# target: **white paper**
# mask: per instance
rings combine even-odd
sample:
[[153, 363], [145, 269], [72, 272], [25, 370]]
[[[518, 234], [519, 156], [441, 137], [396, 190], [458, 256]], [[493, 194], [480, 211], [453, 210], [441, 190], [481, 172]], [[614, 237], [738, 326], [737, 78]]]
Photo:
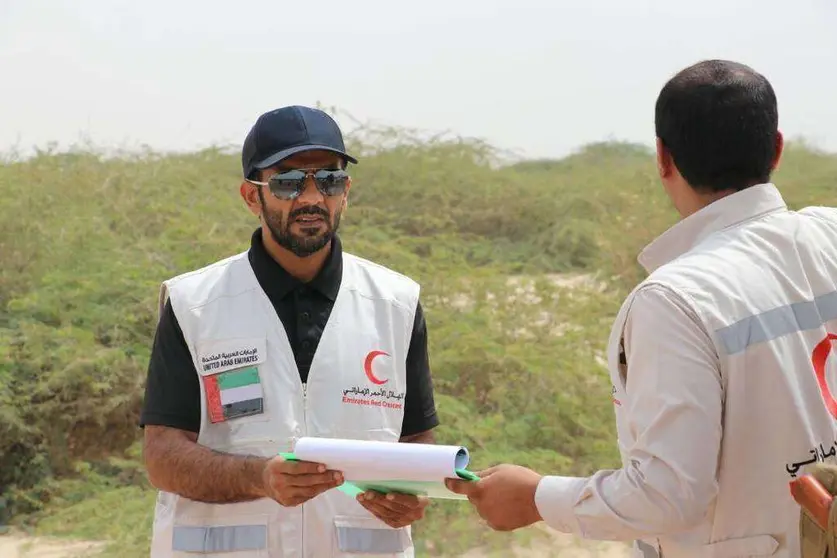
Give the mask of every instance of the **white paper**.
[[425, 482], [443, 482], [445, 478], [457, 478], [456, 469], [466, 469], [469, 462], [469, 455], [466, 448], [459, 446], [391, 442], [303, 437], [298, 440], [293, 451], [299, 460], [323, 463], [330, 469], [342, 472], [346, 481], [394, 481], [399, 480]]

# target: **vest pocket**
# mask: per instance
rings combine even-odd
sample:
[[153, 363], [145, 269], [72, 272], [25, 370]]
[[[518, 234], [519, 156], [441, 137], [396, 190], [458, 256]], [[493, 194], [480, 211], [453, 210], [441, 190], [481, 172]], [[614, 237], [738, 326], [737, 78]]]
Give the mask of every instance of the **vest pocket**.
[[387, 526], [375, 518], [354, 516], [335, 516], [334, 521], [335, 530], [333, 556], [343, 558], [374, 555], [382, 556], [399, 557], [405, 556], [405, 551], [411, 548], [412, 544], [409, 528], [394, 529]]
[[268, 558], [268, 517], [264, 515], [237, 517], [230, 521], [213, 521], [211, 525], [207, 520], [198, 521], [186, 518], [176, 522], [172, 530], [172, 557], [181, 558], [200, 556], [210, 558]]

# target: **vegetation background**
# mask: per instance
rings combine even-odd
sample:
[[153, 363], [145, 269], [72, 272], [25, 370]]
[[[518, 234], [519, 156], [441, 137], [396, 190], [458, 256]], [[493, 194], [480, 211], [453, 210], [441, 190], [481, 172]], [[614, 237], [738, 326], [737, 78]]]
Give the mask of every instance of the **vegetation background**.
[[[646, 147], [620, 143], [592, 144], [561, 160], [516, 161], [478, 141], [426, 136], [413, 130], [362, 127], [347, 139], [362, 162], [353, 168], [354, 186], [341, 231], [346, 249], [412, 276], [422, 283], [441, 426], [438, 441], [468, 446], [476, 469], [507, 460], [551, 473], [583, 475], [618, 464], [608, 378], [603, 355], [610, 324], [624, 295], [644, 274], [634, 258], [642, 246], [677, 220], [657, 180], [653, 155]], [[137, 422], [156, 317], [155, 303], [159, 281], [247, 248], [250, 233], [257, 224], [238, 198], [239, 155], [217, 148], [187, 154], [133, 153], [107, 157], [85, 146], [61, 154], [47, 148], [26, 161], [8, 153], [0, 166], [0, 440], [0, 520], [36, 533], [110, 541], [104, 556], [147, 557], [155, 495], [141, 467]], [[474, 547], [505, 553], [509, 544], [524, 545], [539, 531], [531, 528], [512, 535], [493, 533], [481, 524], [469, 505], [436, 502], [415, 530], [420, 555], [457, 555]], [[775, 179], [792, 207], [837, 204], [837, 156], [791, 142]]]

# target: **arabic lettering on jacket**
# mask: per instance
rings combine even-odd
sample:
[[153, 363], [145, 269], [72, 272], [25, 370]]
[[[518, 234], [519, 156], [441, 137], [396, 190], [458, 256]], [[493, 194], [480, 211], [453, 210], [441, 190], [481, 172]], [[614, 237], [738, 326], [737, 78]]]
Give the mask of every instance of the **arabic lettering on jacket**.
[[821, 443], [818, 448], [813, 448], [808, 452], [812, 456], [808, 459], [803, 461], [791, 463], [786, 465], [786, 469], [791, 476], [795, 478], [798, 471], [806, 465], [820, 461], [824, 461], [829, 457], [837, 455], [837, 440], [830, 447], [830, 448], [827, 452]]

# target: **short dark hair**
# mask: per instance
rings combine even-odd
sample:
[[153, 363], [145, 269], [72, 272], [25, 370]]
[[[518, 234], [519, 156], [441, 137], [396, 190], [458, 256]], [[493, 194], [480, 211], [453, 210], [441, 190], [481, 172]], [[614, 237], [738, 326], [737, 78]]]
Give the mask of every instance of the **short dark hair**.
[[741, 190], [753, 184], [769, 182], [775, 157], [778, 132], [778, 111], [775, 93], [769, 81], [763, 76], [744, 64], [723, 60], [706, 60], [685, 68], [668, 81], [659, 94], [655, 109], [656, 135], [670, 153], [677, 168], [686, 181], [696, 190], [716, 192], [732, 189]]

